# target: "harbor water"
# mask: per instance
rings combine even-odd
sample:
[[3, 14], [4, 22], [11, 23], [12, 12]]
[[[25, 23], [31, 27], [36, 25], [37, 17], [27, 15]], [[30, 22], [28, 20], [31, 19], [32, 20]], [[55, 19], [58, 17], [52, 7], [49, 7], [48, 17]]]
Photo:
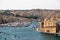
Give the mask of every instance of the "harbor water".
[[[60, 37], [58, 37], [54, 35], [51, 35], [51, 34], [44, 34], [44, 33], [37, 32], [35, 29], [36, 28], [36, 25], [34, 24], [33, 24], [34, 22], [31, 25], [27, 27], [0, 27], [0, 40], [60, 40]], [[35, 25], [35, 26], [34, 25]], [[35, 27], [35, 28], [34, 27]]]

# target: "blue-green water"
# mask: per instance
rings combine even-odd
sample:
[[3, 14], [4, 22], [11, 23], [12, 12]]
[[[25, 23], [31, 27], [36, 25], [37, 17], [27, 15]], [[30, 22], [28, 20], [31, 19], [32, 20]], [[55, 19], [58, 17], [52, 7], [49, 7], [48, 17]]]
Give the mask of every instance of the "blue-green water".
[[30, 27], [0, 27], [0, 32], [3, 32], [1, 33], [0, 34], [0, 40], [60, 40], [60, 37], [56, 37], [55, 35], [45, 34], [38, 32], [37, 31], [33, 29], [32, 25], [28, 26]]

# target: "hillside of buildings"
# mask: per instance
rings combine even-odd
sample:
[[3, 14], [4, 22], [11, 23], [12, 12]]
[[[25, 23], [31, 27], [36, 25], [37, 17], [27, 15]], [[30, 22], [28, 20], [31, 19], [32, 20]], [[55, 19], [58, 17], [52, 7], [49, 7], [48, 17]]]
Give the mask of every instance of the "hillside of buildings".
[[[13, 24], [17, 22], [17, 25], [21, 26], [23, 25], [24, 26], [28, 25], [31, 21], [36, 21], [34, 20], [40, 21], [46, 17], [50, 17], [48, 18], [53, 17], [60, 17], [59, 14], [60, 16], [60, 10], [55, 10], [43, 9], [33, 9], [29, 10], [0, 10], [0, 24], [5, 24], [6, 26], [8, 22], [9, 24], [9, 25], [13, 23]], [[20, 24], [21, 24], [22, 25], [20, 25]]]

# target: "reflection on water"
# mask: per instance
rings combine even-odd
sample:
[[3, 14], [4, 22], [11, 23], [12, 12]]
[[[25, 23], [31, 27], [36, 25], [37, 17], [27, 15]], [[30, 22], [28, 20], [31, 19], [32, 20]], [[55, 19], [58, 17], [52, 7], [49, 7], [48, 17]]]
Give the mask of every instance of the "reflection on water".
[[30, 27], [2, 27], [4, 28], [0, 27], [0, 40], [60, 40], [60, 37], [56, 37], [55, 35], [51, 35], [38, 32], [37, 31], [32, 29], [33, 25], [28, 26]]

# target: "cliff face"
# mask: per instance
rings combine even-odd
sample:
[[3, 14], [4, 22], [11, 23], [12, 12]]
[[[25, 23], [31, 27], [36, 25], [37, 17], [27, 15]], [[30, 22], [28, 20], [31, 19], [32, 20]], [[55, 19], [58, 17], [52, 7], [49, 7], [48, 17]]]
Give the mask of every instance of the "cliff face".
[[33, 9], [31, 10], [0, 10], [0, 24], [3, 24], [11, 22], [27, 22], [25, 23], [30, 22], [33, 20], [36, 20], [39, 19], [37, 20], [42, 19], [46, 17], [57, 17], [55, 16], [60, 17], [59, 14], [60, 16], [60, 10], [49, 10], [43, 9], [45, 10], [39, 9]]

